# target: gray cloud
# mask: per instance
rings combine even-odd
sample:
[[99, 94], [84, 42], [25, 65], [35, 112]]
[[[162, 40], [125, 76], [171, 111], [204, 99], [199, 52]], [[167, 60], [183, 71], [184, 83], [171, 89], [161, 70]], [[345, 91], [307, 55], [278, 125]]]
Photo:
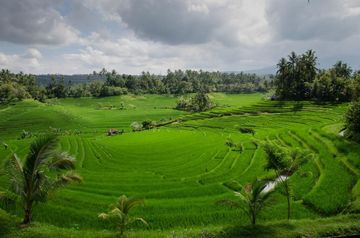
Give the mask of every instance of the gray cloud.
[[61, 44], [73, 41], [75, 39], [77, 34], [75, 29], [65, 23], [64, 19], [59, 12], [55, 10], [54, 5], [56, 5], [56, 1], [36, 0], [37, 1], [25, 0], [0, 0], [0, 40], [14, 43], [25, 44], [37, 44], [54, 45]]
[[209, 41], [215, 29], [221, 25], [221, 19], [218, 19], [207, 6], [199, 1], [193, 1], [193, 3], [189, 1], [179, 0], [124, 0], [118, 8], [118, 12], [123, 22], [127, 24], [129, 28], [133, 29], [136, 34], [143, 38], [157, 41], [161, 41], [169, 44], [196, 43], [203, 43]]
[[359, 68], [360, 36], [359, 22], [360, 0], [311, 0], [309, 5], [306, 0], [221, 0], [75, 0], [0, 0], [0, 67], [34, 73], [86, 73], [106, 67], [125, 73], [139, 73], [145, 69], [155, 73], [164, 73], [168, 69], [197, 69], [234, 71], [273, 67], [279, 59], [293, 51], [300, 53], [314, 48], [319, 59], [319, 67], [328, 67], [342, 58], [355, 68]]
[[358, 8], [358, 0], [346, 0], [340, 1], [336, 0], [316, 1], [310, 1], [310, 3], [304, 0], [282, 1], [284, 0], [270, 0], [267, 4], [267, 8], [266, 12], [269, 23], [275, 33], [280, 39], [301, 40], [309, 40], [314, 39], [323, 40], [338, 41], [359, 33], [360, 29], [358, 22], [360, 22], [360, 11], [352, 11]]

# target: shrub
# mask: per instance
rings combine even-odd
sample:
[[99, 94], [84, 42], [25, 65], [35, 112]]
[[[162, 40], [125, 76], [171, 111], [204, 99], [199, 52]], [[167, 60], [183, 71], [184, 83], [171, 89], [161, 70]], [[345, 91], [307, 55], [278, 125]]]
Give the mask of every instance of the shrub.
[[142, 128], [148, 130], [146, 129], [151, 129], [155, 127], [156, 126], [156, 122], [150, 120], [146, 120], [142, 122]]
[[141, 131], [143, 127], [144, 126], [140, 123], [138, 122], [134, 122], [132, 123], [131, 123], [130, 127], [133, 129], [131, 130], [135, 132], [136, 131]]
[[200, 92], [201, 93], [197, 93], [195, 96], [188, 98], [180, 97], [177, 103], [176, 109], [181, 110], [183, 110], [191, 112], [200, 112], [205, 111], [212, 108], [213, 107], [213, 103], [211, 101], [209, 97], [206, 93]]
[[347, 111], [345, 117], [346, 130], [346, 134], [348, 137], [360, 142], [360, 101], [355, 101], [357, 102], [353, 102]]
[[241, 128], [238, 130], [242, 133], [246, 134], [250, 134], [254, 135], [255, 134], [255, 130], [251, 128]]
[[4, 211], [0, 209], [0, 237], [2, 237], [9, 233], [14, 226], [15, 228], [13, 220], [10, 216], [9, 214], [8, 214]]

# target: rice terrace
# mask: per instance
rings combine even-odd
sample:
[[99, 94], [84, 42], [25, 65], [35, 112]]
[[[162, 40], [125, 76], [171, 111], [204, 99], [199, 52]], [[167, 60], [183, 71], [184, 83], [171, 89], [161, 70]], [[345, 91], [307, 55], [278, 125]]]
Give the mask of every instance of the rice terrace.
[[[71, 47], [83, 44], [92, 44], [81, 51], [82, 56], [64, 53], [64, 65], [59, 68], [51, 56], [54, 52], [42, 55], [34, 46], [50, 52], [51, 30], [48, 38], [19, 39], [13, 42], [0, 34], [0, 41], [9, 45], [8, 51], [0, 52], [0, 117], [0, 237], [183, 237], [215, 238], [236, 237], [357, 237], [360, 233], [360, 65], [345, 54], [328, 58], [332, 54], [308, 40], [302, 45], [316, 50], [302, 50], [295, 53], [291, 48], [281, 55], [275, 54], [274, 68], [265, 73], [261, 71], [238, 71], [232, 66], [228, 68], [218, 61], [198, 65], [196, 60], [191, 64], [169, 65], [159, 60], [175, 52], [173, 46], [196, 52], [201, 36], [194, 36], [194, 41], [182, 37], [189, 34], [187, 27], [204, 24], [200, 18], [192, 17], [205, 11], [223, 24], [228, 24], [214, 13], [216, 6], [231, 18], [233, 13], [223, 5], [205, 1], [201, 4], [194, 1], [158, 1], [143, 1], [143, 6], [135, 1], [121, 1], [112, 4], [116, 12], [112, 12], [104, 2], [92, 7], [81, 1], [77, 7], [71, 3], [43, 4], [39, 2], [35, 8], [43, 8], [55, 14], [60, 24], [73, 24], [61, 29], [82, 38], [81, 43], [69, 43]], [[314, 1], [301, 1], [281, 4], [277, 1], [268, 1], [276, 6], [292, 10], [294, 4], [306, 14], [314, 15], [312, 8], [338, 8], [358, 16], [350, 8], [352, 0], [347, 0], [345, 6], [334, 3], [324, 6]], [[137, 44], [141, 47], [164, 47], [164, 55], [158, 56], [153, 51], [145, 58], [135, 58], [142, 63], [124, 63], [123, 57], [132, 62], [127, 53], [110, 52], [99, 46], [112, 43], [121, 49], [132, 50], [136, 53], [150, 51], [123, 44]], [[195, 23], [180, 22], [175, 37], [165, 41], [166, 26], [154, 18], [158, 10], [166, 11]], [[106, 38], [98, 39], [101, 29], [110, 30], [120, 20], [131, 38], [111, 42], [111, 34]], [[80, 9], [95, 30], [87, 37], [88, 28], [70, 17]], [[5, 10], [15, 4], [22, 12], [37, 11], [30, 1], [15, 3], [1, 3]], [[17, 50], [23, 43], [33, 46], [25, 55], [5, 53]], [[86, 17], [87, 10], [103, 21], [99, 26]], [[274, 7], [264, 4], [264, 18], [276, 13]], [[27, 27], [48, 21], [47, 16], [35, 22], [29, 21]], [[175, 25], [174, 19], [165, 13], [161, 19]], [[24, 68], [16, 65], [23, 60], [35, 67]], [[90, 63], [86, 53], [94, 53], [97, 60]], [[138, 17], [139, 25], [131, 18], [130, 11]], [[256, 51], [249, 42], [241, 46]], [[145, 26], [157, 33], [156, 37], [143, 28]], [[58, 45], [57, 51], [73, 49]], [[21, 36], [6, 30], [14, 39]], [[125, 65], [119, 72], [117, 60]], [[350, 60], [349, 64], [338, 59], [342, 57]], [[147, 21], [153, 21], [153, 27], [147, 26]], [[104, 12], [115, 15], [103, 17]], [[337, 59], [328, 65], [326, 60]], [[212, 40], [223, 42], [217, 36]], [[253, 62], [243, 58], [240, 62]], [[68, 65], [68, 61], [80, 66]], [[311, 27], [306, 22], [302, 27]], [[212, 63], [219, 65], [211, 69]], [[105, 67], [117, 68], [109, 71]], [[185, 57], [180, 53], [175, 57]]]

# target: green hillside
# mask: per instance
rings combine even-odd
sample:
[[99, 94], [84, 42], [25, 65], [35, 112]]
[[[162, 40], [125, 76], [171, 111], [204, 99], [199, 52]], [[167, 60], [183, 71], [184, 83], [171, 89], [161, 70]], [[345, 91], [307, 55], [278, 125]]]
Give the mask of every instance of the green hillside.
[[[51, 131], [56, 131], [61, 134], [61, 149], [76, 157], [77, 172], [85, 179], [81, 185], [72, 185], [55, 193], [47, 204], [38, 204], [34, 211], [35, 229], [48, 229], [57, 232], [76, 230], [84, 235], [111, 236], [113, 231], [109, 224], [98, 219], [97, 215], [105, 210], [122, 194], [145, 198], [146, 205], [135, 210], [133, 214], [143, 217], [148, 221], [149, 226], [134, 225], [134, 236], [171, 235], [172, 230], [178, 233], [191, 229], [190, 234], [200, 234], [206, 227], [214, 233], [229, 226], [249, 224], [248, 219], [241, 210], [219, 205], [218, 201], [226, 199], [237, 200], [231, 189], [237, 183], [244, 185], [257, 177], [268, 178], [275, 175], [270, 171], [264, 171], [265, 159], [264, 142], [271, 141], [284, 147], [295, 148], [311, 152], [314, 156], [290, 177], [294, 192], [292, 219], [316, 219], [349, 213], [357, 213], [360, 209], [360, 146], [337, 135], [343, 126], [343, 116], [348, 104], [316, 104], [312, 102], [277, 102], [264, 100], [264, 94], [230, 94], [214, 93], [209, 96], [218, 106], [207, 112], [191, 114], [175, 110], [177, 97], [153, 95], [136, 96], [132, 95], [104, 98], [56, 99], [48, 100], [45, 104], [30, 100], [0, 107], [0, 139], [9, 145], [8, 149], [0, 148], [0, 161], [5, 160], [13, 151], [23, 158], [33, 138], [19, 139], [24, 129], [34, 136]], [[287, 218], [286, 198], [280, 190], [271, 195], [271, 203], [259, 217], [259, 224], [279, 223]], [[132, 132], [130, 126], [131, 122], [149, 120], [167, 124], [150, 130]], [[241, 145], [242, 151], [232, 150], [224, 144], [228, 138]], [[124, 129], [125, 133], [110, 137], [105, 134], [109, 128]], [[357, 218], [345, 216], [331, 222], [336, 225], [342, 218], [347, 225]], [[21, 208], [9, 211], [20, 219], [22, 215]], [[241, 133], [240, 128], [252, 128], [256, 134]], [[5, 177], [0, 177], [0, 191], [6, 187]], [[303, 221], [294, 222], [294, 226], [305, 226]], [[351, 224], [351, 231], [360, 224]]]

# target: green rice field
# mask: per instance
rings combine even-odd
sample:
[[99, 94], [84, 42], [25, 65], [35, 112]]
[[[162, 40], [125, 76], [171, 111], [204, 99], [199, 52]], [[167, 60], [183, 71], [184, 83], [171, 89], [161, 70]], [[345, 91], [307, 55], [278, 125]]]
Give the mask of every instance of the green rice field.
[[[292, 211], [292, 220], [318, 219], [360, 211], [360, 146], [343, 138], [339, 134], [343, 126], [343, 116], [348, 104], [317, 104], [313, 102], [279, 102], [265, 100], [266, 94], [230, 94], [214, 93], [209, 96], [217, 105], [213, 110], [192, 114], [174, 109], [177, 98], [172, 96], [152, 95], [130, 95], [105, 98], [53, 99], [44, 103], [28, 100], [0, 107], [0, 139], [9, 145], [8, 149], [0, 148], [0, 162], [6, 159], [14, 150], [21, 158], [25, 156], [32, 138], [19, 139], [23, 129], [34, 135], [55, 131], [61, 134], [60, 148], [76, 157], [77, 172], [84, 178], [83, 184], [75, 184], [58, 191], [46, 203], [37, 205], [34, 210], [34, 220], [38, 223], [56, 227], [101, 235], [114, 231], [108, 223], [98, 219], [98, 214], [105, 211], [122, 194], [146, 199], [145, 206], [134, 209], [133, 214], [145, 218], [150, 226], [134, 225], [135, 234], [154, 234], [167, 237], [173, 232], [185, 230], [221, 229], [230, 225], [249, 224], [248, 218], [241, 210], [219, 205], [218, 201], [226, 199], [236, 200], [232, 189], [237, 184], [245, 184], [257, 178], [268, 178], [274, 176], [273, 172], [264, 170], [266, 161], [263, 143], [269, 141], [285, 147], [297, 148], [313, 153], [312, 159], [303, 164], [290, 178], [294, 193]], [[259, 223], [277, 222], [287, 218], [286, 196], [279, 190], [271, 195], [271, 204], [260, 214]], [[153, 120], [162, 125], [154, 129], [132, 133], [130, 125], [133, 121]], [[242, 151], [232, 150], [224, 144], [228, 138], [241, 145]], [[109, 128], [123, 129], [125, 133], [115, 136], [106, 136]], [[251, 128], [255, 130], [255, 135], [240, 132], [240, 128]], [[10, 211], [18, 218], [22, 217], [21, 208]], [[0, 177], [0, 191], [6, 187], [5, 177]]]

